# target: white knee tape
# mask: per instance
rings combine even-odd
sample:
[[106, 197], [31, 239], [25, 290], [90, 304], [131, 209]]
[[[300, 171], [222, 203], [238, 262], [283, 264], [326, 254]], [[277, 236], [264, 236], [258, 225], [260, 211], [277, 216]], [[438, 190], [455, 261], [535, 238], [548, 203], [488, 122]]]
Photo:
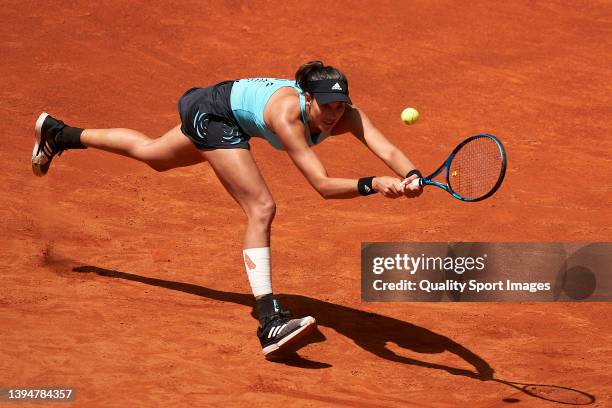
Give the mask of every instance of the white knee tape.
[[270, 247], [263, 248], [249, 248], [243, 250], [243, 257], [250, 285], [254, 296], [261, 296], [272, 293], [270, 251]]

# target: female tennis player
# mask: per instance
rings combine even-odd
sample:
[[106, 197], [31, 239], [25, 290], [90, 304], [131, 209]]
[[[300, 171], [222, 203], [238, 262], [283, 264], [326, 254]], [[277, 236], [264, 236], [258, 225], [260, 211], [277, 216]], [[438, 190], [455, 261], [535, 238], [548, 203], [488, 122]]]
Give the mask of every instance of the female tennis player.
[[363, 111], [352, 105], [346, 76], [338, 70], [319, 61], [313, 61], [300, 66], [293, 80], [266, 78], [253, 78], [222, 82], [206, 88], [192, 88], [179, 99], [178, 106], [181, 123], [156, 140], [134, 130], [121, 128], [107, 129], [83, 129], [69, 126], [45, 113], [40, 115], [35, 125], [36, 142], [33, 150], [32, 169], [37, 176], [45, 176], [55, 155], [69, 149], [96, 148], [136, 159], [159, 171], [208, 162], [224, 186], [245, 212], [247, 220], [243, 257], [249, 282], [256, 301], [256, 308], [260, 322], [257, 332], [264, 356], [275, 352], [308, 332], [316, 324], [312, 316], [292, 320], [288, 312], [282, 311], [272, 292], [270, 261], [270, 231], [275, 212], [275, 202], [250, 152], [249, 137], [262, 137], [274, 147], [285, 151], [315, 190], [325, 199], [357, 197], [377, 193], [389, 198], [419, 196], [421, 189], [396, 177], [374, 176], [351, 179], [329, 177], [323, 165], [310, 146], [318, 144], [331, 135], [351, 133], [381, 159], [399, 176], [410, 181], [421, 176], [411, 161], [378, 130], [372, 124]]

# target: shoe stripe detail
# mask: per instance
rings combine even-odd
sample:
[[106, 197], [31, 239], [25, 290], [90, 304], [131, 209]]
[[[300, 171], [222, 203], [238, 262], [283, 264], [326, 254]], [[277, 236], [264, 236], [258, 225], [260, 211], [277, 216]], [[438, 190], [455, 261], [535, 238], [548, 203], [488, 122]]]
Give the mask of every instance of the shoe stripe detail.
[[268, 335], [268, 338], [274, 337], [278, 335], [287, 325], [287, 323], [286, 323], [281, 326], [274, 326], [270, 331]]
[[275, 331], [279, 326], [275, 326], [269, 331], [268, 338], [270, 338], [274, 335], [273, 334]]
[[32, 169], [35, 175], [39, 177], [44, 176], [48, 171], [49, 166], [54, 156], [61, 153], [61, 149], [58, 149], [53, 139], [54, 135], [50, 134], [49, 128], [51, 123], [56, 122], [61, 125], [64, 125], [64, 123], [53, 118], [47, 112], [42, 112], [39, 116], [34, 127], [35, 137], [35, 143], [32, 154]]
[[47, 154], [52, 155], [55, 148], [50, 142], [48, 142], [44, 144], [44, 150], [45, 150]]
[[314, 327], [316, 322], [314, 318], [310, 317], [307, 317], [301, 320], [307, 319], [303, 326], [301, 326], [284, 337], [277, 342], [262, 348], [262, 352], [266, 357], [270, 354], [283, 347], [287, 344], [292, 342], [296, 339], [301, 337], [305, 333], [307, 333], [308, 329]]

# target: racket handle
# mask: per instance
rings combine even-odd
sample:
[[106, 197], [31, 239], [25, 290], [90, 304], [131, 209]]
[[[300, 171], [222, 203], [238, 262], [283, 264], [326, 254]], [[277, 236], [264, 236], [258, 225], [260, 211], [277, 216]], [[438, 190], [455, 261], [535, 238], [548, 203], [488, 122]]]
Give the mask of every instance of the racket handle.
[[[422, 180], [421, 178], [417, 178], [413, 180], [410, 182], [412, 188], [416, 188], [420, 186], [422, 186], [421, 180]], [[407, 179], [406, 179], [401, 182], [402, 187], [403, 186], [404, 186], [409, 183], [408, 182]]]

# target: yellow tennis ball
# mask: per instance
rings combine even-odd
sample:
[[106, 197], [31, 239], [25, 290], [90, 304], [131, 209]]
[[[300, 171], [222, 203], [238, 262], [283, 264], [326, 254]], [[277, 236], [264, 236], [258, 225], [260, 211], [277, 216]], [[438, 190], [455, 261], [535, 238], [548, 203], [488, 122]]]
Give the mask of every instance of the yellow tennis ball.
[[412, 124], [416, 122], [419, 118], [419, 112], [415, 109], [411, 107], [404, 109], [401, 114], [401, 118], [404, 123], [407, 124]]

